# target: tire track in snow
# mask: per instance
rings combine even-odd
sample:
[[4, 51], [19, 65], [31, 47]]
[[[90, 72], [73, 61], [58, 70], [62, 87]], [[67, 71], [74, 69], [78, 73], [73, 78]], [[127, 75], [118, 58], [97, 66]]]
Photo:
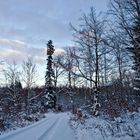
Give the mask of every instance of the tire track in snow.
[[12, 132], [12, 133], [8, 135], [3, 137], [3, 135], [1, 139], [0, 137], [0, 140], [7, 140], [12, 139], [10, 138], [17, 136], [15, 135], [20, 135], [20, 134], [30, 130], [31, 129], [32, 129], [41, 125], [44, 123], [49, 122], [49, 121], [55, 119], [53, 117], [51, 118], [45, 118], [45, 120], [40, 121], [34, 124], [28, 126], [24, 128], [20, 128], [22, 129], [16, 131], [16, 130]]
[[53, 135], [51, 133], [53, 132], [54, 134], [54, 131], [51, 131], [56, 128], [57, 128], [58, 124], [59, 124], [60, 120], [58, 117], [53, 124], [48, 128], [47, 129], [43, 134], [43, 135], [40, 136], [38, 140], [51, 140], [47, 138]]
[[70, 128], [69, 123], [69, 118], [66, 113], [64, 114], [59, 114], [58, 118], [57, 119], [55, 124], [54, 122], [54, 125], [47, 131], [45, 131], [47, 132], [43, 134], [38, 140], [57, 140], [55, 139], [62, 140], [75, 140], [76, 138], [72, 129]]
[[58, 114], [48, 114], [48, 118], [45, 118], [45, 120], [43, 120], [32, 125], [13, 132], [7, 135], [0, 137], [0, 140], [34, 140], [75, 140], [75, 136], [72, 130], [69, 125], [69, 115], [66, 113], [62, 113]]

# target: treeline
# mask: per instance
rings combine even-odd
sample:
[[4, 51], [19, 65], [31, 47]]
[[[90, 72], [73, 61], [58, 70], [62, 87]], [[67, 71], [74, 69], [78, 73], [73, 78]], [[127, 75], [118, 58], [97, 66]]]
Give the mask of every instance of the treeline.
[[[73, 47], [66, 47], [65, 52], [54, 57], [53, 63], [54, 77], [53, 81], [54, 83], [54, 87], [57, 97], [57, 102], [61, 111], [70, 109], [74, 110], [79, 107], [83, 108], [95, 115], [96, 111], [100, 111], [112, 117], [119, 116], [122, 112], [131, 111], [137, 111], [140, 103], [140, 64], [140, 0], [111, 0], [109, 9], [106, 13], [98, 14], [94, 8], [91, 8], [89, 13], [85, 14], [80, 18], [79, 25], [77, 28], [71, 24], [71, 27], [75, 44]], [[16, 116], [21, 113], [25, 113], [25, 118], [34, 113], [42, 112], [46, 112], [46, 111], [42, 103], [42, 99], [44, 88], [35, 88], [34, 85], [36, 81], [36, 66], [31, 59], [27, 59], [27, 61], [23, 61], [22, 70], [20, 74], [15, 63], [7, 68], [4, 72], [5, 82], [6, 80], [6, 86], [0, 89], [0, 100], [1, 116], [4, 116], [1, 121], [20, 118]], [[23, 82], [25, 84], [25, 88], [21, 87]]]
[[[139, 106], [140, 96], [140, 33], [140, 0], [111, 0], [109, 5], [111, 6], [107, 12], [108, 13], [98, 14], [94, 8], [91, 8], [89, 13], [83, 15], [80, 19], [78, 28], [71, 24], [71, 28], [73, 32], [73, 36], [75, 44], [75, 46], [71, 47], [65, 49], [65, 53], [55, 58], [55, 64], [56, 78], [56, 86], [58, 77], [65, 76], [65, 82], [67, 79], [67, 85], [69, 88], [83, 85], [90, 88], [91, 99], [90, 104], [91, 105], [93, 114], [99, 109], [101, 103], [99, 101], [100, 96], [105, 93], [109, 92], [105, 90], [101, 91], [102, 87], [109, 87], [109, 90], [112, 90], [111, 94], [114, 94], [118, 100], [124, 101], [125, 99], [128, 103], [127, 106], [134, 103], [137, 107]], [[130, 97], [133, 98], [133, 103], [131, 102]], [[117, 103], [115, 101], [114, 107]]]

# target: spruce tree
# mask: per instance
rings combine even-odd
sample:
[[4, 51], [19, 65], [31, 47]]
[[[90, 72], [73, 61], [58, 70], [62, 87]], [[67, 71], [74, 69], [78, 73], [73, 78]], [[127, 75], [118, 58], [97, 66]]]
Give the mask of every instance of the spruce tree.
[[131, 44], [134, 46], [130, 48], [129, 47], [129, 52], [130, 50], [133, 56], [133, 61], [134, 59], [133, 63], [134, 63], [133, 69], [135, 70], [135, 75], [134, 86], [135, 88], [133, 89], [138, 90], [140, 90], [140, 17], [137, 17], [135, 22], [134, 23], [132, 27], [133, 41], [132, 39]]
[[47, 62], [47, 66], [45, 78], [45, 94], [44, 92], [46, 100], [46, 101], [45, 105], [49, 108], [55, 108], [56, 104], [56, 96], [54, 90], [54, 71], [52, 67], [53, 60], [52, 56], [54, 52], [54, 49], [55, 51], [53, 44], [52, 46], [52, 42], [50, 39], [47, 44], [47, 60], [46, 58]]

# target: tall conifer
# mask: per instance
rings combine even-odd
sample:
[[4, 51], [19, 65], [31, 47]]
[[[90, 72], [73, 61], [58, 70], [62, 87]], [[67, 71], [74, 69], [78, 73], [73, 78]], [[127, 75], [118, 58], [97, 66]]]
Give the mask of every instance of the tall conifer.
[[45, 105], [49, 108], [55, 108], [56, 104], [56, 96], [54, 90], [54, 71], [52, 66], [53, 62], [53, 60], [52, 56], [54, 52], [54, 50], [55, 50], [53, 45], [51, 44], [53, 43], [50, 39], [47, 44], [47, 60], [46, 58], [47, 62], [47, 66], [45, 78], [45, 95], [46, 101]]

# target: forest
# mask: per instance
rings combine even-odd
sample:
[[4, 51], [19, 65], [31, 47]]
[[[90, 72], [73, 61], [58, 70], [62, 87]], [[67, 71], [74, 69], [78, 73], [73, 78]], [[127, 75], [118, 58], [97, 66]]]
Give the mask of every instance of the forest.
[[15, 59], [12, 64], [7, 64], [6, 68], [3, 69], [3, 63], [6, 63], [5, 60], [1, 60], [1, 79], [4, 83], [0, 88], [0, 135], [5, 131], [25, 126], [29, 123], [37, 121], [45, 116], [42, 114], [44, 114], [51, 110], [55, 112], [64, 112], [69, 111], [77, 115], [78, 119], [84, 116], [82, 114], [88, 114], [94, 117], [104, 117], [108, 119], [114, 121], [116, 117], [120, 117], [127, 113], [139, 112], [140, 102], [140, 0], [111, 0], [109, 4], [107, 12], [96, 12], [95, 8], [91, 7], [88, 13], [81, 15], [78, 26], [70, 22], [70, 32], [72, 32], [74, 45], [71, 47], [64, 47], [63, 52], [57, 55], [54, 55], [55, 49], [54, 42], [46, 40], [47, 44], [42, 44], [46, 50], [46, 68], [44, 76], [44, 86], [39, 86], [35, 84], [38, 80], [37, 75], [40, 75], [37, 71], [37, 66], [33, 59], [28, 57], [19, 67]]

